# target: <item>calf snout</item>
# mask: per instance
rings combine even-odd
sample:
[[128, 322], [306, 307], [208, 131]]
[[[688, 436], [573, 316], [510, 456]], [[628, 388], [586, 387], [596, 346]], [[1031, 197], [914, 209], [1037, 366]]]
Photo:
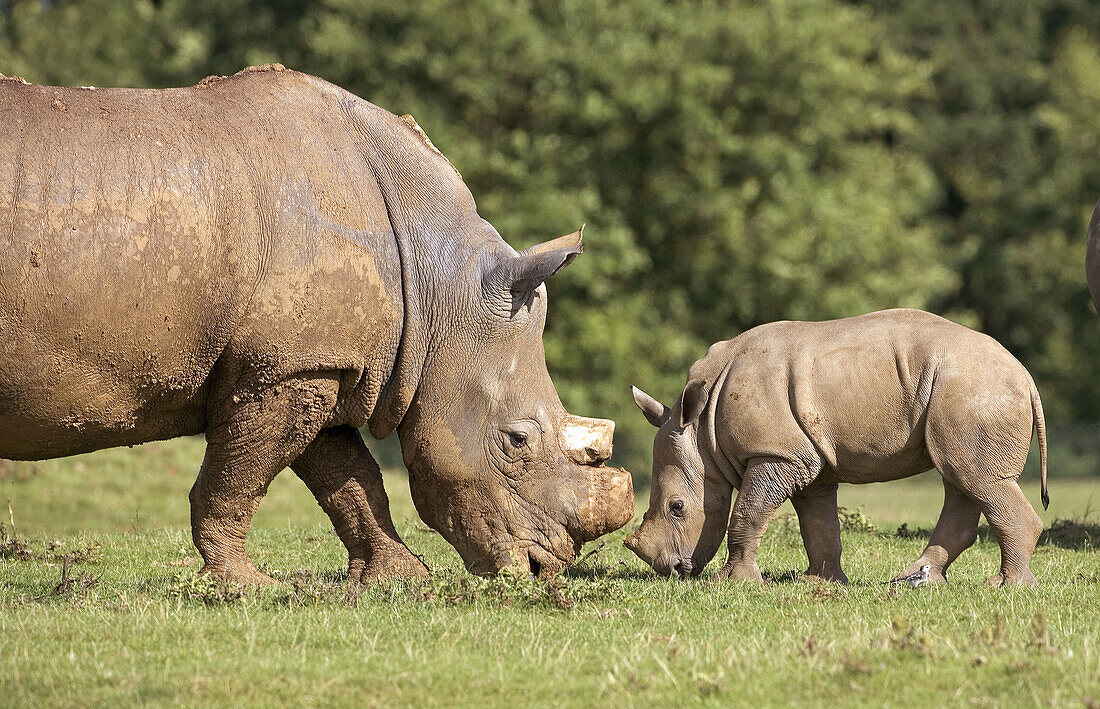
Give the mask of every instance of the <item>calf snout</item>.
[[663, 576], [686, 579], [697, 574], [690, 559], [673, 556], [656, 559], [652, 567], [657, 574]]
[[581, 465], [598, 465], [609, 459], [612, 454], [612, 442], [615, 425], [613, 421], [568, 415], [562, 423], [559, 432], [559, 441], [562, 451], [574, 462]]
[[656, 547], [655, 542], [645, 522], [642, 525], [624, 540], [624, 546], [637, 555], [643, 562], [652, 567], [660, 573], [660, 571], [655, 563], [660, 555]]

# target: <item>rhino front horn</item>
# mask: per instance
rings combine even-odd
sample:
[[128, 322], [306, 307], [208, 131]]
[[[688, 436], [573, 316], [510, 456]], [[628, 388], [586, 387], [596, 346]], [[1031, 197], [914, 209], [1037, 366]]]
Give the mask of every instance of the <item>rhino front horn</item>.
[[577, 527], [572, 535], [574, 539], [582, 544], [619, 529], [628, 523], [634, 514], [634, 496], [631, 475], [623, 469], [607, 467], [598, 467], [591, 470], [587, 487], [587, 499], [582, 501], [577, 512]]

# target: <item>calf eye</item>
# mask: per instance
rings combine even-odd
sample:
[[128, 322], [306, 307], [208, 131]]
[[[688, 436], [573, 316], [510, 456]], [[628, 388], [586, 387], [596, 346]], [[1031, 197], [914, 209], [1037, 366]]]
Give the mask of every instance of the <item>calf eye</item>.
[[527, 435], [524, 433], [516, 431], [518, 432], [510, 432], [509, 435], [510, 441], [513, 446], [517, 448], [521, 448], [527, 444]]
[[670, 502], [669, 507], [671, 513], [678, 516], [682, 516], [683, 512], [684, 505], [682, 500], [677, 499]]

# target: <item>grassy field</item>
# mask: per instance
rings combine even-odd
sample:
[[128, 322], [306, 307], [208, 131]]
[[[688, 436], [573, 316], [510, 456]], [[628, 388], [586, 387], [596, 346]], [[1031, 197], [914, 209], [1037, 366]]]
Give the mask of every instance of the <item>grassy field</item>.
[[[428, 583], [377, 586], [350, 600], [339, 582], [345, 553], [304, 486], [289, 471], [278, 478], [257, 517], [249, 548], [260, 566], [287, 582], [278, 588], [244, 592], [194, 576], [199, 562], [190, 541], [186, 495], [202, 455], [202, 441], [182, 440], [41, 463], [0, 463], [0, 501], [9, 499], [20, 544], [13, 543], [5, 507], [5, 541], [0, 553], [0, 706], [277, 704], [476, 706], [520, 703], [557, 706], [694, 704], [907, 706], [938, 704], [1095, 706], [1100, 700], [1100, 555], [1096, 527], [1059, 526], [1041, 545], [1032, 566], [1042, 585], [1035, 589], [989, 589], [980, 582], [998, 566], [997, 547], [984, 538], [955, 564], [945, 588], [893, 589], [880, 583], [920, 554], [943, 497], [933, 476], [885, 485], [842, 488], [841, 504], [863, 512], [845, 516], [845, 568], [854, 583], [846, 588], [793, 580], [805, 562], [797, 527], [781, 512], [764, 539], [760, 562], [771, 582], [762, 587], [715, 582], [714, 565], [696, 582], [657, 579], [620, 545], [624, 529], [551, 584], [508, 578], [489, 581], [466, 576], [454, 552], [415, 517], [402, 475], [391, 475], [389, 490], [402, 535], [436, 572]], [[1053, 504], [1043, 519], [1081, 518], [1100, 505], [1100, 479], [1058, 480], [1051, 481]], [[73, 562], [62, 584], [62, 557]], [[1025, 489], [1034, 500], [1038, 485], [1029, 480]], [[915, 533], [898, 537], [901, 522]]]

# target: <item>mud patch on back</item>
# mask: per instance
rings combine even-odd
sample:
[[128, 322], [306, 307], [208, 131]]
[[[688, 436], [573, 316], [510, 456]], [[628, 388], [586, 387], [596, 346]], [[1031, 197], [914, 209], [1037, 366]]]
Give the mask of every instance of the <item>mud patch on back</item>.
[[425, 145], [433, 152], [444, 159], [460, 179], [462, 178], [461, 174], [443, 153], [435, 146], [422, 128], [418, 124], [411, 114], [404, 114], [399, 117], [417, 136], [421, 141]]
[[226, 78], [224, 75], [210, 75], [204, 78], [195, 85], [197, 87], [207, 87], [217, 83], [222, 80]]
[[265, 64], [246, 67], [239, 71], [236, 75], [242, 75], [251, 73], [272, 72], [283, 72], [288, 71], [285, 66], [280, 63], [269, 63]]

